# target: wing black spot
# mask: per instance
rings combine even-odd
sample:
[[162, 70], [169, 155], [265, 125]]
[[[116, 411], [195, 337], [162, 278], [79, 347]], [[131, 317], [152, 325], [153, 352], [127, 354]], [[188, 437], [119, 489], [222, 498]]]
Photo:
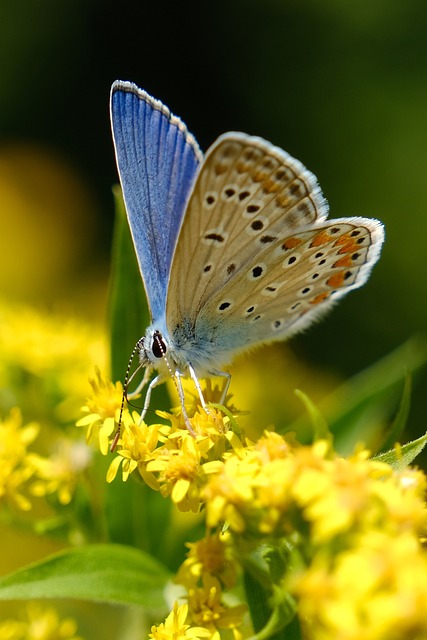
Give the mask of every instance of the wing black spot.
[[252, 275], [255, 279], [256, 278], [260, 277], [263, 273], [263, 268], [259, 265], [252, 269]]
[[276, 240], [277, 240], [277, 236], [265, 235], [260, 238], [260, 242], [263, 244], [265, 244], [273, 242]]
[[224, 236], [220, 235], [222, 234], [214, 233], [209, 233], [204, 236], [204, 238], [207, 240], [213, 240], [213, 241], [221, 243], [224, 242]]

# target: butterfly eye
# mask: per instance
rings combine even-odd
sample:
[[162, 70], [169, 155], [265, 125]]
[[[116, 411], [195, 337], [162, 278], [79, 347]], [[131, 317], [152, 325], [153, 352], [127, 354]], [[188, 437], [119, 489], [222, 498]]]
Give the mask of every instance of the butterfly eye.
[[152, 343], [152, 349], [153, 355], [157, 358], [161, 359], [165, 355], [167, 348], [165, 343], [160, 332], [155, 330]]

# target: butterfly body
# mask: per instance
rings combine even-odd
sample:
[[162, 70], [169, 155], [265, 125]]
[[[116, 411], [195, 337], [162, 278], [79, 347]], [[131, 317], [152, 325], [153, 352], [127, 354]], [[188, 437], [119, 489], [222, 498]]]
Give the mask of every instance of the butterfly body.
[[329, 310], [340, 297], [364, 283], [379, 255], [384, 236], [383, 226], [379, 221], [360, 217], [327, 220], [328, 208], [314, 175], [287, 153], [260, 138], [241, 133], [226, 133], [215, 142], [204, 157], [183, 123], [164, 106], [130, 83], [115, 82], [112, 89], [111, 110], [117, 161], [130, 225], [153, 320], [139, 346], [140, 363], [159, 372], [152, 385], [169, 377], [191, 376], [197, 386], [200, 377], [220, 375], [236, 354], [263, 343], [285, 339], [307, 327]]

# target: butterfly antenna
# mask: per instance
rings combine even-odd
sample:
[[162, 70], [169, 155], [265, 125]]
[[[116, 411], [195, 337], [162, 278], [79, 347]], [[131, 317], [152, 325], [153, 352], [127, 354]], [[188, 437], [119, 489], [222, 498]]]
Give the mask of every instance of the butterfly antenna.
[[144, 343], [144, 336], [138, 340], [138, 341], [132, 351], [127, 367], [123, 385], [123, 391], [120, 410], [118, 425], [114, 438], [110, 447], [110, 452], [113, 453], [116, 447], [121, 434], [121, 427], [124, 408], [125, 401], [128, 401], [128, 387], [130, 379], [130, 371], [135, 354], [140, 350]]

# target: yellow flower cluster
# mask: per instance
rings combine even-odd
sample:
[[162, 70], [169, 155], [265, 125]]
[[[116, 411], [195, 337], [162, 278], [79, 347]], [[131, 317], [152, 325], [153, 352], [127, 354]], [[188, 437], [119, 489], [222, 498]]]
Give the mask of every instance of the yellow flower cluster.
[[23, 427], [21, 412], [15, 408], [0, 424], [0, 499], [10, 505], [23, 511], [31, 510], [31, 503], [28, 497], [24, 492], [28, 482], [33, 476], [35, 472], [34, 460], [28, 452], [28, 448], [35, 440], [39, 432], [39, 426], [33, 423]]
[[[159, 416], [169, 421], [170, 425], [157, 424], [148, 426], [140, 422], [140, 416], [135, 412], [130, 414], [127, 410], [123, 411], [120, 438], [117, 443], [117, 455], [110, 465], [107, 476], [109, 482], [113, 481], [121, 467], [122, 478], [125, 482], [133, 471], [137, 471], [145, 482], [153, 489], [160, 491], [164, 497], [170, 496], [180, 510], [198, 512], [201, 504], [201, 490], [206, 483], [208, 475], [214, 471], [218, 461], [232, 448], [241, 449], [242, 445], [238, 437], [231, 428], [231, 420], [227, 417], [223, 417], [219, 411], [212, 407], [206, 412], [199, 409], [190, 420], [195, 437], [190, 432], [185, 425], [183, 417], [165, 413], [158, 411]], [[92, 382], [93, 393], [83, 410], [87, 415], [76, 424], [87, 428], [87, 441], [98, 439], [101, 452], [107, 454], [120, 410], [121, 396], [120, 387], [106, 382], [98, 372], [98, 379]]]
[[102, 334], [93, 327], [66, 316], [42, 313], [31, 307], [6, 304], [0, 299], [0, 388], [3, 390], [0, 399], [3, 410], [19, 405], [25, 416], [27, 412], [37, 419], [49, 420], [50, 424], [43, 427], [74, 421], [83, 398], [86, 394], [88, 378], [95, 362], [104, 367], [106, 358], [105, 340]]
[[[160, 639], [204, 637], [200, 629], [209, 631], [211, 638], [218, 638], [222, 630], [229, 629], [238, 639], [244, 616], [244, 606], [225, 604], [224, 592], [233, 588], [239, 568], [245, 565], [247, 554], [263, 545], [279, 550], [284, 540], [291, 560], [284, 564], [282, 573], [271, 578], [270, 588], [288, 594], [294, 604], [306, 638], [320, 640], [355, 640], [362, 637], [371, 640], [421, 640], [427, 638], [427, 558], [422, 542], [427, 533], [426, 478], [422, 472], [409, 467], [395, 471], [389, 463], [369, 458], [369, 451], [359, 448], [347, 458], [335, 454], [330, 440], [319, 440], [308, 446], [299, 445], [292, 435], [283, 436], [267, 430], [256, 442], [251, 442], [237, 429], [232, 417], [210, 407], [207, 413], [199, 409], [190, 420], [194, 437], [179, 416], [160, 414], [169, 424], [139, 425], [139, 416], [125, 411], [116, 455], [108, 470], [108, 480], [112, 482], [120, 469], [124, 481], [135, 471], [152, 488], [169, 497], [181, 511], [204, 511], [208, 533], [205, 539], [190, 545], [190, 551], [175, 579], [187, 589], [186, 604], [175, 608], [162, 626], [153, 627], [151, 637]], [[108, 418], [97, 419], [101, 430]], [[226, 534], [218, 534], [226, 522]]]
[[187, 558], [181, 566], [175, 578], [175, 582], [184, 585], [187, 591], [187, 603], [178, 608], [178, 603], [175, 603], [174, 611], [169, 615], [165, 623], [153, 628], [151, 637], [170, 639], [170, 635], [161, 635], [167, 625], [180, 617], [175, 612], [180, 611], [181, 618], [187, 622], [185, 633], [192, 633], [197, 637], [208, 637], [213, 640], [219, 640], [223, 631], [230, 630], [236, 640], [242, 638], [239, 631], [248, 608], [241, 604], [231, 604], [225, 601], [224, 594], [224, 589], [230, 589], [235, 585], [237, 578], [237, 564], [233, 557], [229, 537], [215, 533], [195, 543], [188, 544], [189, 550]]
[[207, 480], [207, 474], [212, 472], [212, 465], [216, 464], [217, 459], [235, 443], [239, 442], [228, 423], [216, 409], [210, 408], [208, 414], [203, 411], [196, 413], [190, 421], [196, 436], [192, 436], [181, 419], [169, 414], [159, 412], [160, 416], [170, 420], [170, 426], [164, 425], [139, 426], [139, 418], [136, 413], [131, 416], [125, 411], [123, 420], [121, 437], [117, 447], [117, 456], [110, 465], [107, 478], [111, 483], [121, 465], [123, 481], [128, 479], [130, 473], [136, 469], [147, 484], [152, 488], [161, 492], [164, 497], [169, 496], [181, 511], [189, 511], [198, 512], [201, 504], [201, 491]]
[[[63, 427], [74, 419], [86, 390], [88, 375], [93, 366], [93, 361], [105, 362], [104, 340], [96, 330], [76, 320], [39, 312], [31, 307], [10, 305], [0, 300], [0, 321], [2, 328], [0, 335], [0, 415], [3, 419], [0, 423], [0, 496], [3, 502], [22, 511], [29, 511], [33, 504], [31, 496], [43, 497], [52, 495], [63, 505], [69, 504], [74, 494], [82, 471], [88, 466], [91, 456], [90, 448], [66, 436]], [[33, 419], [30, 424], [24, 426], [22, 416], [31, 415]], [[36, 445], [39, 450], [43, 450], [44, 456], [36, 451]], [[41, 431], [41, 437], [35, 442]]]
[[329, 546], [322, 551], [318, 550], [306, 572], [294, 579], [293, 590], [298, 599], [300, 617], [310, 621], [311, 631], [307, 633], [307, 639], [328, 640], [342, 638], [349, 640], [424, 640], [427, 636], [427, 560], [425, 552], [411, 530], [395, 536], [376, 530], [371, 530], [357, 536], [341, 550], [336, 552]]
[[51, 640], [55, 639], [62, 640], [83, 640], [81, 636], [77, 635], [77, 626], [75, 621], [70, 618], [60, 619], [56, 611], [51, 608], [43, 608], [34, 603], [29, 603], [22, 613], [20, 620], [16, 619], [10, 619], [0, 622], [0, 640]]
[[322, 545], [341, 535], [374, 527], [390, 530], [393, 535], [409, 527], [419, 534], [425, 526], [427, 513], [423, 500], [426, 483], [424, 474], [411, 470], [397, 474], [390, 465], [369, 459], [369, 452], [362, 450], [347, 459], [332, 453], [330, 442], [321, 440], [307, 447], [288, 443], [286, 438], [267, 431], [258, 442], [245, 448], [244, 453], [239, 456], [231, 456], [222, 463], [219, 471], [212, 476], [203, 491], [207, 512], [207, 524], [212, 527], [225, 520], [236, 533], [249, 532], [255, 535], [285, 535], [296, 528], [301, 517], [310, 527], [310, 539], [313, 544]]
[[22, 511], [29, 511], [32, 507], [31, 496], [39, 497], [56, 494], [60, 503], [64, 505], [70, 502], [74, 493], [80, 472], [87, 467], [90, 461], [90, 452], [88, 448], [80, 443], [63, 439], [56, 442], [56, 450], [48, 457], [41, 456], [30, 449], [39, 434], [40, 428], [37, 423], [23, 424], [22, 416], [20, 410], [15, 407], [4, 420], [0, 421], [0, 499], [6, 504]]

